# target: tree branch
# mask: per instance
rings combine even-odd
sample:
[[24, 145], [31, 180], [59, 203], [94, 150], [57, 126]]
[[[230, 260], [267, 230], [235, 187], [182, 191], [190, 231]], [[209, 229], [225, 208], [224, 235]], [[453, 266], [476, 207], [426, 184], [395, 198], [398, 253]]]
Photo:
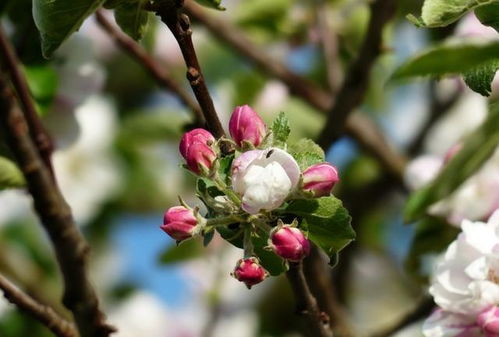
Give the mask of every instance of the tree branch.
[[89, 247], [74, 221], [69, 207], [52, 179], [37, 150], [31, 139], [28, 126], [21, 110], [17, 107], [14, 94], [8, 85], [4, 76], [0, 73], [0, 122], [3, 126], [7, 141], [27, 182], [28, 189], [34, 199], [34, 206], [42, 223], [50, 238], [63, 276], [65, 287], [63, 302], [68, 309], [72, 311], [81, 337], [108, 337], [115, 329], [106, 323], [104, 315], [100, 310], [98, 300], [95, 291], [88, 278], [86, 269]]
[[0, 288], [3, 292], [6, 299], [23, 311], [37, 320], [45, 326], [57, 336], [60, 337], [78, 337], [78, 332], [75, 330], [74, 325], [58, 315], [51, 307], [40, 303], [22, 291], [18, 288], [6, 278], [0, 274]]
[[52, 140], [38, 117], [31, 95], [30, 91], [24, 76], [19, 67], [19, 62], [13, 48], [7, 38], [1, 27], [0, 28], [0, 55], [2, 56], [3, 66], [7, 70], [25, 113], [26, 119], [30, 129], [30, 134], [36, 145], [39, 153], [45, 165], [49, 170], [53, 179], [54, 175], [51, 160], [51, 156], [54, 148]]
[[382, 35], [384, 28], [395, 12], [395, 5], [394, 0], [377, 0], [371, 3], [370, 8], [371, 16], [364, 40], [357, 57], [350, 66], [344, 82], [337, 96], [336, 102], [329, 111], [326, 123], [319, 137], [319, 144], [324, 148], [328, 148], [336, 139], [340, 137], [344, 129], [347, 118], [354, 109], [361, 104], [368, 88], [371, 68], [382, 51]]
[[[333, 103], [332, 95], [320, 88], [312, 82], [291, 72], [284, 64], [268, 56], [265, 50], [256, 45], [232, 24], [207, 14], [200, 6], [188, 0], [185, 4], [186, 10], [191, 17], [205, 26], [215, 37], [235, 50], [238, 54], [254, 63], [266, 75], [279, 79], [288, 87], [291, 93], [303, 99], [313, 107], [324, 113], [328, 113]], [[400, 181], [402, 181], [401, 175], [406, 161], [405, 157], [395, 151], [388, 143], [382, 133], [372, 121], [360, 114], [354, 113], [349, 116], [346, 122], [345, 129], [365, 150], [379, 160], [384, 168]]]
[[156, 13], [168, 27], [174, 36], [178, 43], [187, 67], [187, 77], [203, 113], [208, 127], [215, 137], [219, 138], [225, 135], [225, 133], [217, 114], [203, 76], [191, 38], [192, 32], [190, 25], [190, 20], [188, 16], [180, 12], [183, 7], [183, 0], [176, 0], [169, 2], [163, 2], [159, 4]]
[[103, 10], [99, 10], [95, 13], [97, 22], [100, 26], [115, 42], [119, 46], [129, 55], [144, 67], [149, 73], [160, 87], [172, 92], [177, 95], [181, 102], [191, 110], [193, 111], [196, 119], [196, 124], [201, 125], [205, 123], [203, 115], [199, 106], [186, 90], [176, 82], [160, 64], [147, 53], [145, 49], [141, 47], [138, 43], [119, 30], [108, 21], [102, 11]]
[[304, 315], [307, 319], [308, 326], [311, 330], [313, 336], [322, 337], [332, 337], [333, 335], [329, 325], [329, 316], [320, 310], [316, 299], [311, 292], [303, 272], [303, 267], [301, 262], [297, 263], [290, 263], [290, 267], [286, 274], [296, 298], [297, 304], [297, 313]]

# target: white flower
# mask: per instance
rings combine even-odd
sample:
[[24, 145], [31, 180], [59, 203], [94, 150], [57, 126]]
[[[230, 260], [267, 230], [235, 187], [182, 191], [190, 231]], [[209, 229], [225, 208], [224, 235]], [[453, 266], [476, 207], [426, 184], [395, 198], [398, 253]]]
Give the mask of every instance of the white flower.
[[53, 159], [55, 172], [63, 194], [72, 208], [77, 222], [85, 224], [92, 219], [99, 210], [102, 204], [120, 189], [121, 177], [118, 163], [112, 155], [112, 143], [114, 138], [116, 126], [116, 112], [113, 105], [107, 100], [98, 96], [92, 96], [76, 110], [75, 115], [81, 130], [77, 141], [62, 151], [54, 152]]
[[436, 303], [443, 309], [457, 314], [476, 315], [493, 305], [499, 304], [499, 209], [492, 216], [487, 223], [480, 222], [462, 221], [462, 232], [446, 251], [444, 258], [437, 266], [430, 290]]
[[234, 161], [232, 168], [232, 182], [234, 191], [242, 196], [243, 209], [251, 214], [255, 214], [262, 210], [272, 210], [281, 206], [287, 197], [297, 185], [300, 177], [300, 170], [294, 158], [284, 150], [277, 148], [271, 148], [264, 150], [254, 150], [245, 152]]

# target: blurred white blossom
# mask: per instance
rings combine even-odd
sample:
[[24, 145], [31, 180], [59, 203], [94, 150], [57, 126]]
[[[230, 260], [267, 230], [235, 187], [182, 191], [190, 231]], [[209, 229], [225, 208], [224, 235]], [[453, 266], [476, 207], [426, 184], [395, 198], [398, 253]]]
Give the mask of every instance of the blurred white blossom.
[[[474, 131], [485, 119], [487, 114], [487, 99], [467, 89], [450, 111], [433, 126], [425, 140], [425, 153], [410, 162], [406, 169], [404, 176], [406, 185], [413, 190], [419, 189], [432, 181], [437, 175], [445, 164], [446, 158], [456, 145], [462, 143], [470, 133]], [[430, 207], [429, 213], [445, 217], [450, 223], [458, 226], [463, 219], [478, 220], [486, 219], [499, 205], [499, 149], [497, 149], [493, 156], [475, 173], [469, 178], [455, 191], [449, 196]]]
[[94, 95], [75, 111], [76, 119], [81, 130], [78, 140], [65, 150], [54, 153], [53, 159], [55, 171], [62, 191], [72, 209], [76, 220], [80, 223], [85, 223], [93, 217], [99, 208], [100, 204], [117, 192], [121, 182], [120, 169], [117, 159], [113, 157], [112, 145], [116, 129], [116, 112], [113, 106], [107, 99]]
[[490, 316], [488, 310], [499, 304], [499, 211], [496, 211], [490, 218], [487, 223], [464, 220], [461, 225], [462, 232], [458, 237], [448, 248], [442, 260], [437, 264], [431, 286], [430, 291], [439, 307], [426, 321], [423, 328], [423, 332], [427, 337], [460, 336], [491, 336], [483, 330], [490, 324], [490, 319], [484, 320], [484, 315]]

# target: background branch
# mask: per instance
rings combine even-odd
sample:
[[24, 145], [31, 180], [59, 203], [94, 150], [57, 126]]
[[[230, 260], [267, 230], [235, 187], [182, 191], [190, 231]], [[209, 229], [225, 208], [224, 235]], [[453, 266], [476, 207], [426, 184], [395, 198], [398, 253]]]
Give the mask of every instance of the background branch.
[[57, 336], [60, 337], [78, 337], [78, 334], [73, 325], [73, 324], [60, 317], [51, 307], [40, 303], [22, 291], [1, 274], [0, 275], [0, 288], [3, 292], [5, 298], [20, 309], [37, 320], [45, 326]]
[[149, 55], [143, 47], [118, 29], [110, 22], [106, 18], [102, 10], [99, 10], [95, 13], [97, 22], [103, 30], [107, 32], [109, 36], [113, 39], [118, 46], [146, 69], [160, 87], [177, 95], [181, 102], [187, 107], [194, 112], [196, 125], [203, 125], [205, 122], [204, 117], [198, 104], [185, 89], [176, 82], [164, 68], [154, 59]]
[[4, 77], [0, 74], [0, 119], [8, 143], [26, 180], [28, 188], [34, 200], [34, 206], [42, 223], [50, 238], [63, 276], [65, 287], [63, 302], [68, 309], [72, 311], [81, 337], [104, 337], [116, 330], [111, 326], [106, 324], [104, 316], [100, 310], [98, 301], [95, 291], [88, 278], [86, 270], [89, 248], [84, 238], [78, 229], [72, 217], [71, 211], [51, 177], [30, 137], [29, 128], [21, 111], [16, 104], [14, 94], [8, 85]]
[[20, 68], [20, 63], [11, 45], [0, 25], [0, 54], [2, 58], [3, 67], [7, 70], [25, 113], [26, 120], [29, 126], [31, 136], [35, 143], [38, 151], [45, 165], [49, 170], [53, 178], [54, 176], [51, 160], [51, 156], [54, 148], [52, 140], [38, 117], [37, 112], [32, 99], [29, 87], [23, 74]]
[[313, 336], [322, 337], [332, 337], [333, 335], [329, 325], [329, 316], [320, 310], [317, 301], [311, 292], [304, 275], [302, 263], [290, 263], [290, 267], [286, 274], [296, 298], [297, 306], [297, 311], [298, 313], [306, 316], [308, 325], [311, 330]]

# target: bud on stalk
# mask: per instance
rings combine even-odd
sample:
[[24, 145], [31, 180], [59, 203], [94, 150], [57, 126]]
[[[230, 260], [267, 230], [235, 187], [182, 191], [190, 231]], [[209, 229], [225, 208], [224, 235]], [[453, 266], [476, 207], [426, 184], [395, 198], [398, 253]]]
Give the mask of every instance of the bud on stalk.
[[269, 247], [279, 256], [291, 262], [298, 262], [310, 254], [310, 243], [301, 230], [295, 227], [288, 225], [282, 225], [276, 227], [271, 233], [269, 239]]
[[192, 210], [188, 209], [183, 206], [176, 206], [167, 210], [164, 215], [164, 219], [163, 224], [160, 228], [170, 236], [178, 242], [189, 238], [193, 236], [195, 229], [198, 224], [198, 220], [195, 216]]
[[239, 281], [245, 283], [248, 289], [257, 284], [263, 281], [268, 275], [267, 271], [260, 265], [258, 259], [254, 257], [245, 258], [238, 261], [234, 270], [231, 275]]
[[261, 143], [266, 134], [266, 125], [258, 114], [248, 105], [235, 107], [229, 122], [229, 133], [236, 143], [241, 147], [242, 147], [246, 141], [256, 147]]
[[190, 170], [197, 174], [202, 174], [210, 170], [217, 156], [216, 155], [211, 146], [215, 141], [215, 139], [211, 133], [201, 128], [197, 128], [184, 134], [179, 145], [179, 150], [184, 159], [186, 160], [187, 166]]
[[315, 197], [320, 197], [325, 196], [330, 194], [333, 187], [339, 180], [339, 176], [336, 167], [326, 162], [324, 163], [316, 164], [309, 167], [303, 172], [303, 190], [308, 191], [313, 193]]

